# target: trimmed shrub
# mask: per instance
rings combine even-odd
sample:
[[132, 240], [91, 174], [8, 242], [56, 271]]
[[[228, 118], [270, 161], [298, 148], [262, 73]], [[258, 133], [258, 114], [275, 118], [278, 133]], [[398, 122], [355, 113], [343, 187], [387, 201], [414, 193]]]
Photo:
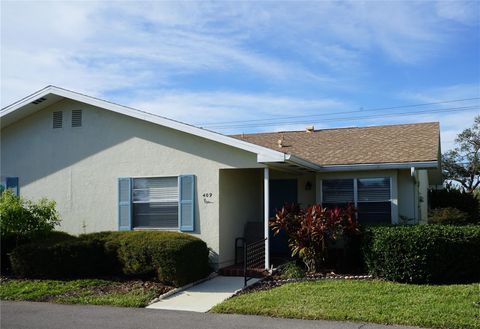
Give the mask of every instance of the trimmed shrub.
[[96, 238], [105, 240], [105, 246], [106, 250], [115, 251], [122, 270], [123, 274], [136, 277], [149, 277], [156, 276], [161, 282], [178, 286], [201, 279], [207, 275], [210, 270], [208, 264], [208, 249], [205, 242], [188, 234], [172, 232], [156, 232], [138, 231], [136, 232], [111, 232], [110, 235], [94, 234], [85, 238], [94, 239]]
[[465, 212], [459, 210], [459, 209], [450, 207], [446, 208], [439, 208], [433, 209], [429, 212], [428, 217], [428, 224], [439, 224], [460, 225], [464, 225], [468, 223], [469, 219], [469, 215]]
[[406, 226], [372, 227], [365, 230], [364, 245], [365, 260], [368, 272], [374, 276], [394, 281], [414, 283], [450, 283], [477, 282], [480, 278], [480, 226], [418, 225]]
[[20, 246], [14, 249], [10, 256], [13, 272], [18, 275], [29, 277], [56, 278], [84, 277], [101, 276], [110, 274], [114, 274], [115, 264], [116, 260], [114, 256], [105, 252], [103, 243], [97, 240], [83, 240], [76, 238], [52, 243], [46, 241], [36, 242]]
[[53, 244], [61, 241], [72, 240], [77, 238], [64, 232], [56, 231], [52, 231], [38, 235], [38, 234], [33, 237], [27, 237], [23, 235], [13, 234], [8, 234], [1, 237], [1, 273], [7, 273], [11, 272], [10, 254], [16, 247], [27, 244], [33, 243], [45, 245], [48, 244]]
[[208, 258], [208, 248], [202, 240], [183, 233], [167, 232], [139, 231], [135, 232], [102, 232], [82, 235], [74, 240], [49, 244], [42, 244], [34, 243], [15, 248], [10, 257], [14, 272], [22, 276], [58, 278], [67, 277], [87, 277], [111, 275], [125, 275], [138, 278], [149, 278], [156, 277], [161, 282], [178, 286], [201, 279], [209, 273]]
[[476, 198], [474, 194], [470, 193], [466, 193], [456, 189], [450, 188], [449, 189], [435, 190], [429, 191], [429, 196], [428, 196], [431, 209], [444, 208], [452, 207], [462, 211], [468, 214], [469, 218], [468, 223], [480, 223], [480, 206], [479, 199]]

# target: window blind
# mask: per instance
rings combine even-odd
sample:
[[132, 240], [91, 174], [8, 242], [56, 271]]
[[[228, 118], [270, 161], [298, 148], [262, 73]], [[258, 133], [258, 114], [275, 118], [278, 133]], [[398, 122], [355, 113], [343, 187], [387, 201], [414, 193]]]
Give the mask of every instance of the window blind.
[[378, 178], [342, 179], [322, 180], [322, 205], [329, 208], [336, 207], [343, 207], [350, 203], [354, 203], [358, 211], [358, 220], [362, 223], [391, 223], [391, 189], [390, 178], [386, 177]]
[[391, 200], [390, 178], [366, 178], [357, 180], [358, 194], [358, 202], [357, 206], [358, 210], [358, 218], [361, 223], [391, 223]]
[[322, 199], [323, 203], [337, 204], [350, 203], [354, 203], [354, 186], [353, 179], [335, 179], [331, 180], [324, 180], [322, 183]]
[[366, 179], [358, 179], [357, 185], [358, 187], [358, 202], [369, 201], [385, 201], [390, 200], [390, 178], [368, 178]]
[[158, 178], [135, 178], [133, 181], [132, 193], [133, 213], [133, 219], [134, 227], [163, 228], [178, 228], [178, 208], [179, 202], [178, 181], [178, 177], [160, 177]]

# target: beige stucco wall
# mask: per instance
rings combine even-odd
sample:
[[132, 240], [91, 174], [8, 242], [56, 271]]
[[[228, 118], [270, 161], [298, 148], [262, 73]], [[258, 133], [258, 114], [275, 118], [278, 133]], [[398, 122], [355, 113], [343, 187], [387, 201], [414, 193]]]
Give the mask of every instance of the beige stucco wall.
[[[219, 252], [219, 170], [225, 168], [259, 168], [255, 154], [240, 150], [218, 143], [102, 109], [69, 100], [64, 100], [1, 130], [1, 176], [18, 176], [21, 196], [31, 199], [46, 197], [56, 201], [62, 220], [60, 229], [74, 234], [97, 231], [118, 229], [118, 195], [117, 186], [119, 177], [160, 176], [175, 176], [183, 174], [195, 174], [197, 179], [197, 194], [195, 234], [204, 240], [215, 254]], [[71, 128], [71, 109], [83, 109], [83, 127]], [[60, 129], [52, 129], [52, 112], [56, 110], [64, 110], [64, 126]], [[204, 193], [212, 193], [212, 197], [205, 200], [200, 196]]]
[[219, 189], [219, 200], [220, 214], [219, 218], [220, 236], [219, 248], [220, 252], [219, 265], [221, 267], [233, 264], [235, 253], [234, 243], [236, 238], [244, 236], [244, 227], [247, 222], [259, 222], [263, 223], [263, 169], [236, 169], [234, 170], [226, 169], [220, 170]]
[[420, 211], [419, 216], [419, 222], [422, 224], [426, 224], [428, 220], [428, 199], [429, 179], [428, 170], [418, 170], [418, 176], [417, 174], [418, 184], [418, 190], [419, 196], [418, 201], [419, 205], [418, 206]]
[[[308, 207], [316, 202], [316, 177], [314, 173], [309, 173], [289, 172], [272, 169], [270, 171], [270, 180], [281, 179], [297, 179], [297, 202], [303, 207]], [[305, 187], [308, 181], [311, 185], [311, 189], [307, 190]]]
[[409, 222], [417, 222], [418, 216], [418, 188], [416, 185], [414, 177], [412, 177], [410, 170], [399, 170], [398, 173], [398, 185], [399, 213], [400, 219], [406, 220]]

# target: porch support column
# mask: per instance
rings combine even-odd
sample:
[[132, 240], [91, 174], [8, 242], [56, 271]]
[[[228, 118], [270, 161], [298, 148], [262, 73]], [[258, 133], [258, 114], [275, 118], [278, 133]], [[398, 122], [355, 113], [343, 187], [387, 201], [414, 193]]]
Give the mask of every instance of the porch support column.
[[269, 270], [270, 268], [269, 242], [269, 168], [267, 167], [265, 168], [264, 169], [264, 236], [266, 240], [265, 241], [265, 269]]

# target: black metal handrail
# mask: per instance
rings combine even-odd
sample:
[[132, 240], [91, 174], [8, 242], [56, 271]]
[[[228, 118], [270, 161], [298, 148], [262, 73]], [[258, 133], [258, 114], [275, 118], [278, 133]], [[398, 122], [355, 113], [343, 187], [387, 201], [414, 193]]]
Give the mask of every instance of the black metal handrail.
[[241, 241], [242, 243], [241, 245], [243, 249], [241, 250], [245, 250], [245, 247], [246, 239], [242, 237], [240, 237], [235, 239], [235, 265], [239, 265], [240, 263], [238, 259], [238, 248], [239, 250], [238, 242]]
[[265, 249], [264, 245], [267, 238], [266, 238], [247, 244], [245, 239], [240, 238], [235, 241], [237, 246], [237, 240], [241, 239], [243, 243], [243, 251], [244, 255], [243, 260], [244, 284], [245, 287], [248, 281], [254, 277], [249, 276], [249, 269], [256, 269], [264, 267], [265, 255]]

